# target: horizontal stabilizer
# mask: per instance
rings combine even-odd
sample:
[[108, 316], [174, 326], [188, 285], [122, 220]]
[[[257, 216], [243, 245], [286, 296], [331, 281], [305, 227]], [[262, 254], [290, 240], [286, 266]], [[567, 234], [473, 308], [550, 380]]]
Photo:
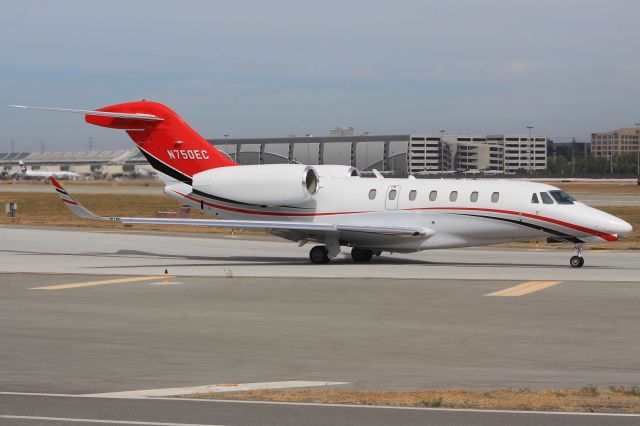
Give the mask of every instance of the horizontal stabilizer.
[[139, 113], [128, 113], [114, 112], [90, 110], [85, 110], [61, 108], [40, 107], [34, 106], [10, 105], [9, 106], [14, 108], [38, 110], [60, 112], [83, 114], [93, 116], [99, 116], [119, 118], [148, 121], [163, 121], [163, 119], [154, 115]]

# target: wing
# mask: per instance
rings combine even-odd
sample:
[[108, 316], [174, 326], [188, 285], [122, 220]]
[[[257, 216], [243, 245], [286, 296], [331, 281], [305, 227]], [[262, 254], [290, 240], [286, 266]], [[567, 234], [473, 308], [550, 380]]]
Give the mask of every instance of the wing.
[[435, 234], [432, 230], [420, 227], [378, 226], [356, 225], [345, 225], [311, 222], [271, 221], [205, 219], [169, 218], [135, 217], [105, 217], [97, 215], [84, 207], [67, 192], [62, 186], [53, 176], [51, 180], [59, 196], [72, 213], [81, 218], [95, 220], [117, 222], [128, 224], [180, 225], [253, 230], [260, 230], [275, 234], [294, 241], [318, 241], [323, 242], [328, 238], [337, 238], [340, 242], [351, 243], [357, 240], [366, 243], [383, 240], [386, 244], [394, 244], [413, 239], [423, 240], [431, 237]]

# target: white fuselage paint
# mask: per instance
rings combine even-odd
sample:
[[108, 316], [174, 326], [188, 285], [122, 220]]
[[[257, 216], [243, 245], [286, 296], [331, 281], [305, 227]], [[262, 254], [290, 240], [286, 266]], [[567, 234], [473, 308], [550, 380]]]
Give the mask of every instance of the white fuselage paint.
[[[312, 200], [293, 206], [268, 206], [242, 205], [216, 199], [192, 194], [190, 186], [182, 183], [166, 186], [165, 193], [183, 203], [223, 219], [270, 220], [325, 223], [339, 225], [398, 226], [418, 226], [434, 231], [435, 236], [422, 240], [415, 240], [384, 246], [369, 238], [357, 247], [403, 252], [431, 249], [475, 246], [530, 239], [564, 236], [577, 238], [585, 242], [611, 241], [631, 231], [631, 226], [618, 218], [579, 202], [572, 204], [543, 204], [539, 193], [558, 189], [549, 185], [525, 181], [488, 179], [484, 180], [368, 178], [351, 177], [345, 178], [321, 177], [317, 191]], [[396, 190], [396, 199], [390, 199], [389, 192]], [[532, 203], [533, 193], [538, 194], [538, 203]], [[374, 199], [368, 198], [371, 190], [377, 191]], [[433, 201], [429, 196], [432, 191], [438, 192]], [[457, 191], [457, 198], [453, 202], [450, 194]], [[471, 201], [473, 192], [477, 192], [477, 200]], [[493, 193], [498, 193], [498, 200], [492, 201]]]
[[45, 171], [38, 171], [28, 170], [22, 175], [27, 178], [42, 179], [49, 179], [52, 177], [59, 179], [76, 179], [80, 178], [80, 175], [74, 172], [62, 171], [53, 172]]

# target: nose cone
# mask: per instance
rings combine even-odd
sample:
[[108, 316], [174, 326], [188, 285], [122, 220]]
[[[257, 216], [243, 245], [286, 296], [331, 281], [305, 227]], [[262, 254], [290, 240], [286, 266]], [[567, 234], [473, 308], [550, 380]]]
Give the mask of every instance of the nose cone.
[[614, 229], [617, 229], [614, 232], [620, 235], [627, 235], [631, 233], [633, 229], [632, 225], [627, 222], [623, 220], [619, 219], [615, 225], [614, 224]]
[[605, 215], [603, 218], [602, 229], [606, 232], [613, 234], [622, 235], [627, 235], [631, 233], [633, 229], [631, 224], [615, 216], [605, 213]]

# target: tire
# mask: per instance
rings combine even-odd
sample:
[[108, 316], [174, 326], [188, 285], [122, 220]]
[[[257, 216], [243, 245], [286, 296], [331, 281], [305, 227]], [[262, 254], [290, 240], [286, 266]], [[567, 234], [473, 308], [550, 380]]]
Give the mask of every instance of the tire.
[[353, 248], [351, 252], [351, 256], [354, 261], [357, 262], [366, 262], [370, 261], [373, 255], [373, 251], [371, 250], [357, 248]]
[[571, 267], [576, 268], [582, 267], [584, 264], [584, 260], [582, 257], [578, 256], [572, 256], [570, 259], [570, 263]]
[[328, 256], [328, 249], [324, 246], [314, 246], [309, 253], [309, 257], [312, 263], [317, 264], [327, 264], [330, 260]]

